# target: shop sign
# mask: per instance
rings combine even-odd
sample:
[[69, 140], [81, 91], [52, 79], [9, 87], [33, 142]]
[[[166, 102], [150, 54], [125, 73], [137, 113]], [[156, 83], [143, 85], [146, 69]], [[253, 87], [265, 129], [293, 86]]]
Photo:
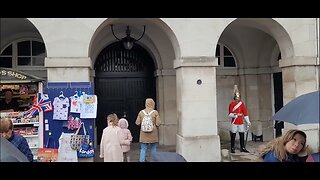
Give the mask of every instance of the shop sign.
[[17, 72], [16, 72], [9, 70], [1, 70], [1, 74], [0, 75], [2, 76], [13, 77], [20, 80], [24, 80], [27, 79], [27, 76], [24, 75]]

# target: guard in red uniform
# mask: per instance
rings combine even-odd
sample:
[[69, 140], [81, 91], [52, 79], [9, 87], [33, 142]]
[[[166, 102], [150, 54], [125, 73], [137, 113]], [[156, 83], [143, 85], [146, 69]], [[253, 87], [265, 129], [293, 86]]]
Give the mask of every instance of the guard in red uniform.
[[[243, 152], [249, 153], [250, 152], [246, 150], [244, 143], [244, 133], [248, 127], [247, 126], [251, 126], [251, 124], [245, 105], [240, 99], [240, 93], [237, 86], [236, 84], [234, 87], [234, 93], [233, 100], [229, 105], [229, 116], [231, 120], [231, 127], [230, 131], [231, 141], [231, 153], [235, 153], [235, 147], [234, 149], [236, 133], [239, 132], [240, 138], [240, 151]], [[245, 126], [244, 120], [246, 122]]]

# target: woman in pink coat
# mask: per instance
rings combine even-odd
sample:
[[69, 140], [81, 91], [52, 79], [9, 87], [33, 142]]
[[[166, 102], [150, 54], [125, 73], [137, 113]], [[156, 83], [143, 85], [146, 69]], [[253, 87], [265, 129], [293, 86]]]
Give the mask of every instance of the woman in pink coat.
[[103, 131], [100, 147], [100, 158], [104, 158], [104, 162], [123, 162], [123, 154], [120, 143], [121, 141], [121, 132], [120, 134], [121, 129], [118, 125], [118, 119], [117, 115], [115, 113], [107, 115], [107, 119], [108, 125]]
[[130, 148], [130, 144], [132, 140], [132, 136], [130, 130], [128, 128], [129, 125], [127, 120], [125, 118], [121, 118], [118, 123], [118, 126], [122, 129], [120, 130], [121, 134], [121, 146], [124, 158], [123, 162], [130, 162], [130, 158], [129, 154]]

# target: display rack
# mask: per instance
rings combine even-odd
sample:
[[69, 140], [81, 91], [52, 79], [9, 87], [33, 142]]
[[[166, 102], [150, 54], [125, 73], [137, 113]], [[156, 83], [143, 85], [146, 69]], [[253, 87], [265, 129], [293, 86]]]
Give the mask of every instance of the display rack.
[[[17, 134], [19, 134], [26, 138], [26, 139], [31, 150], [34, 156], [34, 160], [38, 159], [37, 158], [38, 149], [40, 145], [39, 134], [39, 127], [40, 125], [39, 120], [39, 116], [37, 116], [33, 118], [24, 118], [23, 116], [23, 112], [1, 112], [1, 118], [10, 118], [12, 121], [14, 126], [13, 131]], [[40, 129], [42, 128], [41, 126]]]
[[43, 111], [39, 113], [36, 117], [28, 118], [24, 118], [24, 112], [30, 108], [33, 104], [33, 100], [37, 93], [43, 93], [43, 84], [45, 80], [41, 78], [8, 68], [4, 68], [0, 67], [0, 100], [4, 100], [4, 89], [10, 89], [14, 92], [13, 97], [19, 104], [19, 112], [1, 112], [0, 115], [1, 118], [6, 117], [10, 118], [14, 125], [14, 132], [20, 134], [25, 137], [34, 156], [34, 159], [37, 159], [38, 148], [43, 148], [43, 136], [44, 138], [43, 129]]

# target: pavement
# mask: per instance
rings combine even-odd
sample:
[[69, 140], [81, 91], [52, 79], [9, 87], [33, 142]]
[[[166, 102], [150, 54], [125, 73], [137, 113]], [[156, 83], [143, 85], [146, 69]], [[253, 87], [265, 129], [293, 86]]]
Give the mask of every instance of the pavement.
[[[131, 144], [130, 157], [130, 162], [139, 162], [140, 150], [140, 143], [133, 143]], [[157, 145], [157, 151], [164, 152], [176, 152], [176, 147], [175, 145], [167, 146], [161, 145]], [[103, 162], [103, 159], [101, 158], [99, 158], [100, 150], [99, 145], [95, 150], [95, 155], [94, 162]], [[150, 145], [147, 150], [147, 152], [146, 161], [150, 161]]]
[[[230, 153], [230, 142], [228, 141], [222, 141], [221, 144], [222, 159], [221, 162], [259, 162], [260, 160], [257, 149], [258, 150], [259, 146], [266, 144], [268, 142], [260, 142], [248, 141], [246, 145], [246, 149], [251, 153], [246, 153], [240, 152], [239, 147], [240, 147], [239, 142], [236, 141], [235, 145], [236, 151], [235, 153]], [[139, 162], [140, 147], [140, 143], [132, 143], [131, 146], [130, 156], [131, 158], [131, 162]], [[175, 145], [167, 146], [162, 145], [158, 145], [157, 147], [157, 151], [164, 152], [176, 152], [176, 147]], [[95, 149], [95, 153], [94, 162], [103, 162], [103, 159], [98, 157], [100, 153], [99, 150], [99, 146]], [[150, 162], [150, 147], [148, 147], [146, 160]]]
[[264, 145], [268, 142], [262, 142], [258, 141], [256, 142], [252, 141], [248, 141], [246, 145], [246, 149], [250, 152], [248, 153], [240, 152], [240, 146], [239, 142], [236, 141], [235, 146], [235, 153], [230, 153], [230, 142], [228, 141], [222, 141], [221, 144], [221, 148], [222, 156], [221, 154], [222, 160], [220, 161], [225, 162], [261, 162], [261, 160], [259, 156], [259, 152], [258, 151], [259, 147]]

